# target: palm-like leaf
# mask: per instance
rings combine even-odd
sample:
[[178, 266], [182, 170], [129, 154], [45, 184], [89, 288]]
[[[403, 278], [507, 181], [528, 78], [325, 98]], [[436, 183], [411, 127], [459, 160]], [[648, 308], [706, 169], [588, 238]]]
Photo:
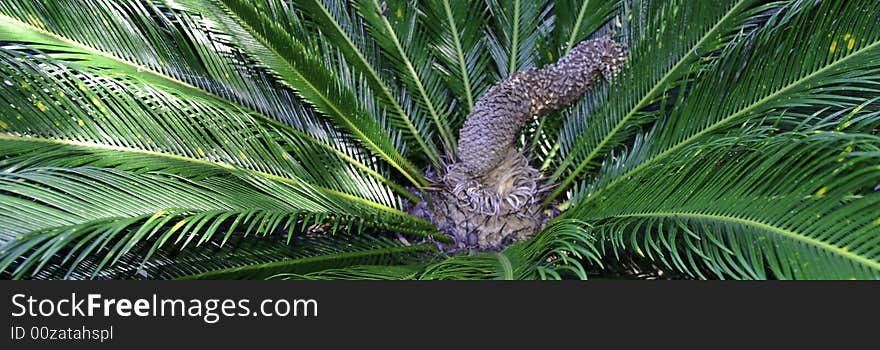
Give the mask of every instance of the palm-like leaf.
[[[16, 116], [3, 121], [4, 207], [3, 219], [4, 265], [16, 264], [16, 277], [50, 263], [55, 252], [65, 250], [66, 258], [60, 263], [69, 265], [71, 274], [92, 254], [104, 254], [95, 271], [118, 260], [141, 242], [151, 241], [147, 260], [173, 236], [180, 244], [209, 242], [218, 233], [217, 242], [225, 242], [234, 230], [268, 234], [283, 226], [290, 232], [303, 230], [305, 226], [330, 222], [335, 229], [354, 229], [378, 223], [375, 210], [399, 217], [387, 223], [415, 220], [396, 210], [400, 200], [381, 183], [390, 184], [401, 193], [408, 193], [373, 169], [370, 159], [327, 142], [345, 140], [324, 124], [309, 121], [308, 116], [293, 118], [305, 131], [282, 124], [238, 106], [241, 101], [220, 98], [221, 91], [198, 88], [169, 73], [150, 69], [114, 55], [138, 57], [118, 50], [101, 51], [79, 44], [63, 35], [76, 36], [77, 32], [52, 33], [7, 19], [2, 28], [7, 40], [21, 40], [2, 51], [4, 116]], [[209, 61], [195, 61], [180, 65], [180, 71]], [[304, 111], [293, 99], [287, 113]], [[27, 18], [39, 24], [43, 21], [28, 13]], [[26, 218], [43, 213], [39, 221]], [[87, 210], [92, 206], [102, 206], [102, 210]], [[41, 5], [60, 6], [64, 3], [50, 3]], [[241, 63], [225, 62], [235, 68]], [[182, 73], [181, 77], [199, 76]]]
[[382, 102], [387, 106], [389, 116], [396, 126], [406, 133], [407, 138], [412, 138], [428, 158], [436, 164], [439, 160], [438, 152], [431, 139], [433, 133], [424, 119], [415, 119], [410, 117], [412, 110], [406, 111], [398, 100], [407, 98], [394, 93], [391, 86], [386, 82], [387, 78], [380, 76], [380, 66], [378, 62], [380, 58], [375, 49], [368, 45], [365, 33], [360, 29], [364, 23], [341, 1], [326, 1], [316, 0], [312, 1], [299, 2], [300, 8], [312, 18], [315, 25], [345, 56], [346, 62], [350, 64], [365, 76], [370, 87]]
[[407, 86], [418, 103], [410, 109], [429, 116], [421, 118], [431, 120], [442, 144], [447, 150], [454, 152], [454, 141], [447, 112], [449, 105], [449, 95], [443, 88], [442, 81], [433, 69], [434, 60], [424, 48], [428, 44], [424, 30], [419, 23], [417, 8], [408, 5], [406, 1], [383, 1], [386, 13], [383, 13], [382, 4], [377, 0], [355, 1], [355, 7], [367, 26], [372, 37], [386, 59], [392, 62], [391, 66], [398, 72], [398, 76]]
[[[165, 65], [142, 57], [137, 51], [145, 46], [153, 52], [168, 47], [184, 50], [189, 46], [162, 42], [151, 46], [146, 42], [139, 42], [140, 46], [120, 46], [134, 39], [104, 42], [110, 49], [96, 49], [75, 41], [84, 29], [80, 26], [63, 27], [71, 29], [48, 32], [8, 18], [0, 27], [6, 41], [27, 43], [27, 48], [45, 49], [46, 55], [73, 67], [88, 70], [96, 69], [118, 76], [136, 76], [138, 80], [170, 92], [203, 98], [226, 109], [249, 108], [237, 103], [254, 104], [264, 111], [254, 117], [269, 121], [273, 118], [294, 126], [289, 128], [279, 123], [272, 123], [273, 127], [297, 141], [297, 145], [285, 145], [286, 148], [297, 147], [312, 149], [318, 154], [331, 152], [330, 158], [338, 157], [394, 189], [400, 194], [409, 194], [377, 172], [375, 162], [350, 145], [351, 141], [323, 121], [317, 120], [313, 113], [292, 99], [290, 94], [273, 88], [268, 79], [265, 72], [253, 69], [241, 70], [242, 64], [232, 60], [218, 61], [203, 59], [176, 65], [176, 70], [168, 70]], [[237, 82], [251, 86], [227, 89], [233, 91], [267, 90], [267, 95], [256, 95], [269, 100], [254, 103], [242, 101], [220, 88], [225, 83], [213, 80], [206, 81], [203, 73], [193, 70], [205, 66], [227, 67], [222, 80], [231, 74], [240, 74]], [[29, 12], [11, 12], [44, 26], [44, 22]], [[236, 49], [230, 42], [211, 42], [220, 51]], [[185, 31], [180, 31], [167, 36], [166, 40], [183, 35], [195, 35]], [[196, 54], [191, 51], [178, 52], [174, 57], [191, 57]], [[48, 2], [43, 6], [72, 6], [64, 2]], [[96, 11], [114, 9], [96, 5]], [[127, 22], [125, 29], [137, 23]], [[156, 24], [140, 24], [149, 27]], [[21, 10], [15, 7], [8, 11]], [[174, 17], [165, 20], [180, 20]], [[267, 101], [276, 101], [274, 106]], [[105, 26], [104, 31], [113, 29]], [[49, 10], [59, 11], [54, 7]]]
[[278, 9], [272, 14], [258, 10], [269, 6], [234, 0], [228, 0], [223, 2], [232, 11], [258, 40], [262, 46], [258, 46], [254, 51], [260, 50], [263, 62], [318, 110], [349, 132], [362, 144], [398, 170], [414, 185], [421, 185], [425, 182], [416, 168], [402, 156], [390, 133], [376, 115], [368, 111], [357, 98], [356, 92], [357, 84], [355, 78], [342, 71], [334, 71], [331, 65], [324, 64], [328, 58], [315, 50], [316, 43], [302, 40], [305, 36], [297, 15], [285, 11], [284, 7], [272, 7]]
[[[296, 237], [290, 242], [271, 238], [234, 236], [224, 243], [209, 241], [198, 249], [179, 249], [175, 247], [163, 247], [154, 251], [150, 244], [139, 244], [115, 264], [99, 269], [100, 255], [91, 255], [80, 263], [81, 267], [72, 271], [59, 264], [49, 265], [38, 273], [34, 278], [45, 279], [84, 279], [88, 278], [105, 279], [216, 279], [272, 277], [276, 269], [287, 273], [316, 274], [329, 270], [352, 268], [347, 266], [372, 263], [379, 264], [401, 264], [418, 261], [431, 256], [433, 248], [429, 246], [405, 246], [398, 242], [362, 235], [353, 236], [343, 234], [336, 236]], [[100, 271], [93, 276], [90, 271]], [[153, 255], [147, 260], [148, 253]]]
[[506, 78], [519, 71], [536, 66], [538, 62], [534, 54], [538, 49], [543, 37], [549, 35], [549, 26], [552, 7], [547, 1], [489, 1], [488, 5], [493, 24], [487, 33], [488, 47], [496, 66], [499, 79]]
[[744, 135], [685, 149], [676, 153], [665, 164], [650, 166], [623, 186], [621, 195], [595, 200], [591, 206], [578, 207], [566, 214], [595, 222], [594, 229], [617, 249], [625, 246], [696, 277], [707, 277], [705, 270], [720, 277], [753, 278], [832, 278], [846, 276], [853, 278], [874, 278], [879, 270], [880, 238], [877, 217], [869, 212], [880, 196], [875, 188], [880, 181], [880, 172], [877, 168], [880, 140], [875, 136], [859, 134], [819, 133], [806, 136], [787, 134], [773, 137]]
[[480, 1], [459, 1], [440, 0], [425, 2], [426, 17], [424, 16], [425, 26], [432, 36], [432, 47], [437, 58], [440, 71], [450, 89], [454, 92], [458, 102], [455, 110], [460, 120], [469, 113], [477, 97], [488, 87], [489, 79], [487, 69], [489, 62], [489, 57], [480, 32], [482, 28], [472, 23], [483, 23], [487, 18], [486, 9]]

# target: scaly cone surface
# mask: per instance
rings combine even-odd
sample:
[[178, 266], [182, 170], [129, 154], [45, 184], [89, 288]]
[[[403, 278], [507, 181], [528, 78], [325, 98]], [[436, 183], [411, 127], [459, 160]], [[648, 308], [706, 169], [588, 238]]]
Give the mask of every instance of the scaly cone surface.
[[620, 68], [626, 57], [626, 47], [607, 37], [583, 41], [556, 63], [540, 69], [531, 69], [519, 72], [489, 89], [486, 93], [479, 97], [460, 131], [458, 150], [460, 158], [469, 173], [474, 176], [482, 176], [498, 165], [507, 154], [507, 150], [513, 148], [516, 135], [520, 128], [533, 116], [540, 116], [567, 106], [578, 100], [597, 79], [601, 75], [608, 79]]
[[513, 242], [525, 239], [541, 229], [554, 214], [541, 205], [548, 188], [543, 185], [543, 177], [540, 171], [530, 166], [528, 158], [514, 147], [515, 137], [522, 126], [534, 116], [540, 116], [562, 108], [578, 100], [601, 76], [608, 80], [620, 69], [626, 58], [626, 46], [606, 37], [582, 41], [556, 63], [543, 68], [521, 71], [492, 87], [479, 97], [460, 132], [458, 151], [460, 161], [445, 165], [437, 174], [427, 174], [437, 185], [435, 191], [428, 192], [433, 208], [423, 201], [409, 208], [410, 212], [433, 222], [441, 230], [456, 241], [447, 251], [476, 250], [499, 250]]

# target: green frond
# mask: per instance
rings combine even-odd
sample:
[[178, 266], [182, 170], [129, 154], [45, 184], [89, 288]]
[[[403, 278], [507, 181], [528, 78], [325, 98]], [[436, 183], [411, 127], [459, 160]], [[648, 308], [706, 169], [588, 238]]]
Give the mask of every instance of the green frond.
[[487, 3], [489, 10], [491, 25], [486, 29], [487, 47], [495, 63], [497, 80], [503, 80], [519, 71], [535, 67], [539, 61], [538, 52], [541, 51], [539, 46], [550, 33], [552, 21], [553, 5], [548, 1], [529, 1], [517, 0], [509, 1], [489, 0]]
[[[233, 178], [213, 177], [197, 181], [189, 181], [176, 176], [146, 173], [137, 173], [89, 167], [67, 168], [37, 167], [3, 174], [0, 200], [6, 208], [1, 218], [4, 229], [2, 251], [0, 255], [0, 271], [8, 269], [14, 263], [13, 276], [20, 277], [29, 272], [36, 273], [57, 254], [65, 253], [73, 271], [82, 259], [107, 248], [105, 257], [98, 265], [98, 270], [108, 263], [112, 264], [140, 242], [147, 239], [155, 239], [155, 248], [159, 248], [170, 239], [183, 245], [200, 244], [218, 234], [224, 221], [231, 226], [223, 229], [227, 238], [240, 225], [249, 225], [256, 233], [267, 234], [282, 224], [293, 234], [297, 220], [307, 224], [310, 218], [317, 218], [328, 209], [306, 191], [299, 191], [299, 196], [280, 199], [269, 196], [252, 187], [243, 186]], [[37, 213], [42, 213], [36, 221], [32, 217]]]
[[[5, 139], [48, 146], [61, 144], [96, 150], [116, 150], [211, 164], [222, 169], [240, 167], [272, 177], [295, 178], [336, 191], [345, 192], [395, 207], [399, 205], [395, 196], [376, 179], [384, 179], [373, 171], [371, 179], [358, 173], [370, 169], [345, 164], [338, 154], [330, 153], [312, 138], [282, 126], [276, 129], [234, 107], [205, 103], [191, 96], [190, 100], [184, 100], [123, 77], [118, 81], [82, 72], [14, 52], [3, 50], [0, 55], [7, 64], [0, 68], [6, 77], [0, 89], [0, 99], [7, 103], [0, 107], [5, 134], [0, 135]], [[297, 145], [311, 152], [289, 153], [283, 147]]]
[[435, 146], [430, 141], [433, 131], [427, 128], [428, 124], [422, 119], [413, 119], [397, 100], [403, 96], [396, 96], [393, 87], [387, 83], [388, 77], [379, 75], [383, 68], [379, 56], [368, 43], [365, 33], [360, 29], [364, 23], [340, 0], [310, 0], [297, 2], [298, 8], [306, 13], [319, 31], [343, 53], [347, 62], [364, 75], [370, 88], [378, 94], [378, 98], [388, 109], [391, 120], [395, 126], [406, 133], [406, 138], [412, 138], [424, 154], [435, 164], [439, 164], [439, 157]]
[[591, 267], [603, 267], [601, 252], [596, 248], [597, 240], [591, 226], [585, 222], [577, 220], [559, 220], [550, 223], [532, 240], [512, 246], [507, 249], [508, 255], [517, 255], [524, 256], [523, 260], [528, 262], [528, 267], [523, 267], [519, 273], [520, 279], [553, 279], [572, 278], [587, 279], [588, 272]]
[[281, 274], [271, 277], [271, 279], [294, 280], [410, 280], [416, 277], [422, 267], [418, 265], [360, 265], [346, 268], [324, 270], [303, 274]]
[[[298, 257], [270, 262], [219, 269], [213, 269], [201, 273], [182, 276], [176, 279], [328, 279], [332, 277], [343, 277], [346, 273], [350, 275], [364, 270], [363, 265], [373, 265], [378, 267], [372, 270], [375, 278], [379, 278], [379, 273], [400, 273], [402, 269], [394, 267], [425, 260], [428, 256], [436, 254], [436, 245], [428, 244], [407, 246], [395, 241], [384, 239], [339, 240], [339, 239], [320, 239], [321, 246], [311, 248], [321, 253], [310, 255], [301, 253]], [[314, 241], [313, 246], [320, 241]]]
[[880, 140], [876, 136], [835, 132], [768, 136], [762, 131], [724, 138], [678, 150], [662, 164], [652, 164], [617, 188], [614, 196], [605, 196], [572, 208], [562, 216], [591, 222], [596, 237], [615, 251], [629, 250], [695, 277], [748, 278], [821, 279], [880, 278], [880, 218], [870, 210], [880, 205], [880, 193], [876, 190], [880, 181]]
[[565, 193], [577, 178], [600, 164], [610, 151], [630, 139], [640, 127], [661, 117], [663, 106], [673, 100], [672, 90], [680, 88], [706, 65], [716, 61], [717, 52], [746, 32], [755, 30], [757, 22], [785, 5], [784, 1], [762, 5], [762, 1], [732, 0], [720, 3], [679, 1], [666, 2], [646, 1], [635, 1], [621, 14], [627, 21], [623, 35], [630, 48], [630, 64], [604, 94], [607, 98], [598, 109], [593, 103], [585, 103], [581, 109], [573, 109], [560, 134], [560, 153], [561, 159], [549, 181], [560, 183], [547, 199], [549, 203]]
[[[90, 0], [81, 1], [25, 0], [0, 3], [0, 21], [3, 25], [4, 41], [23, 43], [44, 51], [54, 58], [97, 68], [111, 68], [115, 74], [134, 76], [149, 83], [199, 96], [210, 94], [248, 107], [291, 125], [301, 125], [303, 117], [295, 114], [289, 107], [296, 104], [292, 97], [277, 89], [272, 77], [265, 71], [254, 68], [253, 59], [243, 51], [233, 37], [213, 33], [234, 33], [235, 29], [221, 22], [208, 19], [205, 15], [218, 9], [209, 2], [201, 1], [186, 7], [177, 2], [173, 6], [147, 1], [124, 1]], [[188, 4], [193, 1], [181, 1]]]
[[[567, 54], [576, 44], [601, 28], [617, 11], [622, 2], [618, 0], [587, 0], [579, 2], [565, 1], [554, 2], [554, 32], [556, 43], [551, 59], [555, 60]], [[618, 17], [615, 22], [622, 26], [622, 20]], [[610, 30], [619, 30], [618, 25], [614, 25]]]
[[596, 246], [596, 239], [590, 225], [582, 221], [569, 219], [554, 221], [532, 239], [512, 245], [498, 253], [481, 253], [455, 256], [427, 266], [419, 276], [420, 279], [501, 279], [505, 280], [538, 279], [557, 279], [574, 277], [586, 280], [589, 266], [602, 266], [602, 255]]
[[104, 256], [92, 273], [97, 274], [104, 266], [113, 265], [141, 243], [151, 245], [142, 263], [146, 263], [155, 251], [167, 244], [181, 247], [196, 246], [214, 240], [222, 244], [235, 233], [267, 235], [284, 230], [289, 240], [296, 234], [318, 227], [327, 232], [360, 232], [369, 227], [410, 233], [413, 226], [404, 224], [405, 218], [374, 212], [351, 203], [325, 198], [309, 188], [280, 187], [262, 188], [256, 178], [249, 183], [232, 176], [215, 176], [196, 181], [172, 175], [156, 173], [138, 173], [90, 167], [68, 168], [37, 167], [4, 174], [0, 180], [0, 201], [6, 209], [0, 216], [0, 225], [4, 227], [0, 257], [0, 271], [10, 269], [9, 273], [16, 277], [39, 272], [42, 267], [60, 254], [65, 256], [61, 264], [69, 264], [69, 273], [75, 272], [86, 258], [99, 253]]
[[397, 77], [402, 80], [418, 104], [409, 108], [412, 112], [427, 116], [422, 118], [431, 120], [445, 150], [454, 154], [455, 150], [455, 138], [451, 131], [449, 94], [438, 74], [434, 70], [434, 59], [426, 48], [430, 45], [427, 39], [426, 30], [420, 26], [420, 10], [417, 6], [405, 0], [383, 1], [386, 10], [384, 14], [379, 0], [353, 0], [353, 5], [367, 26], [368, 32], [389, 63], [389, 67], [397, 73]]
[[288, 13], [279, 8], [272, 8], [281, 12], [275, 13], [267, 9], [268, 5], [255, 6], [251, 2], [240, 0], [222, 0], [231, 15], [237, 19], [266, 48], [260, 58], [264, 64], [272, 70], [301, 96], [323, 114], [330, 118], [338, 126], [349, 132], [358, 142], [394, 167], [414, 185], [421, 186], [426, 183], [419, 170], [401, 155], [400, 151], [396, 148], [388, 129], [382, 125], [375, 115], [368, 113], [358, 98], [354, 87], [356, 83], [352, 77], [334, 72], [322, 53], [313, 44], [318, 38], [318, 33], [307, 33], [300, 27], [298, 15]]
[[154, 250], [152, 258], [145, 262], [144, 258], [152, 245], [141, 242], [112, 266], [106, 266], [92, 277], [92, 273], [101, 261], [101, 256], [97, 254], [88, 256], [80, 263], [80, 267], [68, 274], [68, 268], [57, 259], [49, 262], [35, 275], [29, 278], [40, 280], [68, 279], [73, 280], [100, 279], [168, 279], [200, 272], [204, 270], [219, 269], [235, 266], [287, 259], [295, 255], [301, 247], [297, 244], [307, 244], [315, 240], [295, 236], [292, 245], [277, 238], [233, 235], [222, 245], [215, 240], [206, 242], [196, 249], [177, 249], [167, 246]]
[[508, 280], [514, 279], [512, 271], [512, 264], [507, 256], [500, 252], [498, 253], [479, 253], [472, 255], [459, 255], [450, 257], [428, 266], [418, 275], [418, 279], [425, 280], [455, 280], [459, 279], [472, 280], [487, 280], [491, 279]]
[[[310, 223], [332, 222], [332, 229], [360, 231], [363, 226], [431, 236], [430, 224], [391, 207], [360, 197], [394, 199], [391, 193], [351, 172], [336, 177], [332, 172], [339, 163], [307, 164], [320, 158], [306, 153], [302, 162], [290, 156], [280, 145], [296, 142], [240, 110], [225, 108], [194, 99], [183, 100], [143, 84], [123, 79], [112, 80], [59, 66], [36, 55], [29, 56], [3, 49], [0, 54], [5, 79], [0, 87], [3, 120], [0, 147], [0, 189], [2, 240], [0, 270], [10, 268], [13, 277], [38, 272], [54, 255], [80, 250], [83, 255], [68, 257], [72, 272], [88, 255], [107, 249], [95, 272], [125, 256], [139, 242], [154, 239], [156, 249], [173, 236], [185, 245], [197, 237], [196, 246], [222, 234], [225, 240], [237, 229], [270, 234], [278, 227], [287, 227], [289, 235]], [[343, 192], [345, 183], [357, 196]]]
[[[221, 97], [230, 95], [215, 88], [221, 84], [208, 84], [202, 87], [193, 86], [201, 81], [194, 78], [198, 72], [185, 71], [178, 76], [173, 72], [162, 72], [144, 65], [139, 61], [130, 61], [113, 55], [119, 54], [127, 58], [144, 56], [129, 52], [101, 51], [77, 42], [71, 39], [7, 17], [0, 17], [0, 41], [7, 41], [7, 49], [19, 51], [26, 56], [35, 50], [54, 61], [94, 75], [129, 81], [136, 80], [175, 95], [199, 99], [215, 108], [237, 114], [250, 113], [255, 118], [269, 123], [266, 127], [274, 129], [283, 136], [277, 141], [282, 143], [295, 142], [302, 148], [308, 148], [329, 164], [342, 162], [349, 163], [348, 167], [372, 177], [368, 182], [378, 181], [412, 200], [417, 200], [414, 196], [377, 171], [375, 161], [358, 155], [361, 151], [351, 145], [346, 145], [346, 137], [312, 116], [298, 102], [289, 100], [273, 107], [285, 113], [258, 114], [249, 107], [237, 104], [247, 102]], [[257, 76], [260, 72], [239, 72], [248, 76], [241, 81], [254, 82], [259, 86], [236, 88], [244, 91], [252, 91], [256, 89], [275, 89], [270, 84]], [[52, 96], [52, 99], [64, 100], [69, 91], [59, 90], [59, 96]], [[5, 79], [10, 84], [29, 84], [25, 81]], [[224, 65], [224, 62], [201, 62], [192, 64]], [[76, 38], [76, 30], [70, 29], [75, 34], [69, 34], [66, 30], [61, 33]], [[323, 165], [318, 172], [310, 168], [311, 173], [324, 173]], [[116, 48], [119, 43], [109, 42], [105, 44]], [[21, 113], [12, 113], [8, 116], [21, 117]], [[235, 68], [239, 63], [225, 62]], [[277, 96], [259, 95], [277, 100]], [[276, 121], [280, 120], [294, 126], [288, 126]], [[393, 205], [393, 201], [385, 200], [385, 204]], [[138, 45], [130, 50], [142, 49]], [[180, 108], [172, 104], [169, 109]], [[215, 43], [218, 48], [222, 48], [221, 43]], [[87, 97], [98, 98], [102, 96], [93, 95]], [[162, 40], [158, 45], [168, 44]], [[62, 6], [59, 2], [51, 6]], [[350, 184], [348, 191], [352, 193]], [[177, 79], [190, 79], [185, 81]]]
[[261, 128], [258, 121], [248, 115], [233, 109], [224, 109], [194, 100], [183, 100], [143, 84], [124, 80], [111, 80], [104, 77], [88, 74], [33, 57], [2, 49], [0, 56], [4, 63], [0, 68], [5, 78], [0, 92], [3, 102], [4, 137], [10, 139], [40, 138], [81, 145], [90, 143], [111, 147], [162, 153], [209, 162], [221, 163], [225, 167], [240, 167], [277, 176], [288, 173], [306, 175], [293, 162], [284, 160], [284, 154], [267, 131]]
[[[83, 260], [78, 269], [69, 274], [67, 267], [56, 259], [48, 264], [32, 278], [37, 279], [187, 279], [199, 276], [208, 277], [205, 273], [219, 271], [224, 272], [210, 278], [230, 277], [236, 271], [234, 277], [250, 278], [271, 273], [266, 267], [275, 264], [278, 270], [298, 271], [303, 274], [314, 275], [345, 268], [349, 265], [373, 262], [388, 263], [415, 261], [430, 253], [425, 247], [410, 250], [399, 249], [399, 244], [385, 238], [366, 235], [351, 235], [340, 233], [336, 235], [298, 236], [289, 242], [281, 237], [273, 236], [261, 237], [234, 235], [222, 244], [216, 240], [206, 241], [197, 249], [180, 249], [171, 245], [153, 250], [151, 244], [140, 243], [114, 265], [106, 266], [93, 276], [93, 272], [100, 262], [100, 255], [91, 255]], [[396, 250], [397, 254], [382, 254], [383, 251]], [[152, 254], [149, 260], [144, 262], [148, 254]]]
[[[484, 27], [478, 24], [486, 22], [488, 15], [484, 2], [470, 0], [466, 1], [433, 0], [424, 2], [423, 26], [430, 32], [433, 51], [438, 60], [437, 65], [447, 85], [455, 93], [457, 102], [455, 110], [459, 116], [454, 120], [463, 121], [470, 111], [477, 97], [487, 89], [490, 82], [488, 71], [490, 57], [486, 49], [483, 34]], [[453, 122], [456, 127], [461, 123]]]
[[[863, 12], [878, 11], [877, 2], [830, 3], [796, 2], [781, 16], [745, 40], [740, 40], [722, 55], [725, 64], [715, 66], [702, 73], [698, 83], [688, 90], [688, 97], [665, 112], [667, 116], [654, 127], [651, 138], [646, 140], [646, 145], [632, 161], [619, 164], [613, 174], [601, 174], [596, 181], [602, 184], [584, 200], [590, 201], [646, 168], [664, 161], [681, 150], [748, 125], [766, 125], [787, 130], [810, 128], [809, 122], [818, 122], [822, 114], [850, 118], [877, 110], [876, 97], [880, 89], [880, 28], [871, 24], [872, 19], [864, 17]], [[871, 122], [850, 124], [839, 122], [841, 130], [856, 132], [871, 131], [853, 128], [877, 125]]]

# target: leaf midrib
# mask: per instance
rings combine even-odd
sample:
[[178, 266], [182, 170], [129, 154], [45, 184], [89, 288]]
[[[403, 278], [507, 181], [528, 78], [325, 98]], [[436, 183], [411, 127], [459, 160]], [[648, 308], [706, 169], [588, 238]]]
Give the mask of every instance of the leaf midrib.
[[514, 5], [514, 13], [512, 26], [512, 30], [511, 51], [509, 62], [508, 76], [512, 76], [516, 73], [518, 49], [519, 43], [519, 33], [521, 4], [520, 0], [515, 0]]
[[[400, 57], [403, 61], [424, 102], [442, 137], [445, 146], [448, 151], [454, 153], [455, 148], [452, 143], [454, 139], [444, 123], [442, 121], [438, 113], [435, 108], [434, 103], [430, 98], [421, 81], [421, 77], [417, 73], [412, 63], [401, 44], [397, 35], [391, 26], [390, 22], [384, 16], [380, 16], [380, 20], [384, 26]], [[377, 0], [372, 0], [373, 4], [376, 8], [380, 7]]]
[[[251, 169], [236, 167], [227, 163], [215, 162], [187, 157], [175, 154], [120, 146], [109, 145], [91, 142], [63, 140], [31, 136], [15, 136], [11, 134], [0, 133], [0, 141], [5, 140], [24, 142], [32, 142], [52, 144], [126, 152], [136, 153], [188, 162], [208, 166], [221, 168], [227, 171], [236, 170], [245, 171], [272, 180], [284, 182], [295, 185], [301, 185], [305, 184], [320, 191], [332, 196], [342, 197], [392, 214], [410, 217], [411, 215], [396, 209], [346, 193], [316, 185], [298, 181], [294, 179]], [[422, 221], [421, 218], [411, 217]], [[425, 222], [426, 226], [431, 224]]]
[[460, 72], [464, 86], [469, 110], [473, 108], [473, 98], [468, 71], [462, 47], [460, 42], [458, 29], [448, 0], [443, 0], [444, 9], [449, 23], [450, 24], [451, 34], [455, 46]]
[[580, 27], [585, 16], [586, 9], [590, 2], [590, 0], [585, 0], [582, 4], [577, 17], [575, 23], [568, 40], [564, 54], [567, 54], [573, 48], [575, 39], [576, 39], [578, 32], [579, 34]]
[[350, 47], [366, 70], [369, 75], [379, 88], [394, 111], [395, 114], [399, 115], [405, 123], [407, 128], [428, 157], [436, 164], [439, 164], [439, 159], [433, 148], [428, 145], [403, 109], [396, 100], [387, 86], [361, 52], [328, 10], [321, 1], [313, 0], [315, 4], [322, 12], [324, 16], [330, 20], [335, 29], [346, 42], [346, 44]]
[[661, 217], [684, 218], [719, 221], [738, 224], [755, 228], [766, 231], [813, 246], [826, 251], [830, 252], [878, 271], [880, 271], [880, 262], [872, 260], [848, 250], [802, 234], [766, 223], [761, 221], [742, 218], [729, 215], [709, 214], [681, 211], [659, 211], [647, 213], [637, 213], [618, 215], [612, 217]]
[[501, 268], [501, 272], [500, 279], [505, 280], [515, 280], [514, 276], [513, 267], [508, 257], [501, 252], [495, 254]]

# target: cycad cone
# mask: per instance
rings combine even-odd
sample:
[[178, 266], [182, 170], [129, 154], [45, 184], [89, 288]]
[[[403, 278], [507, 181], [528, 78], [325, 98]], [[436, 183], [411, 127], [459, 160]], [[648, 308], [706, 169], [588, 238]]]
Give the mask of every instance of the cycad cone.
[[581, 42], [556, 63], [540, 69], [531, 69], [519, 72], [492, 87], [478, 99], [461, 129], [458, 147], [459, 160], [447, 165], [437, 174], [428, 175], [437, 184], [429, 194], [431, 206], [425, 200], [409, 208], [410, 212], [433, 222], [439, 229], [456, 241], [446, 251], [478, 250], [498, 250], [513, 242], [525, 239], [542, 228], [551, 215], [541, 204], [548, 190], [540, 171], [530, 166], [528, 158], [513, 145], [520, 128], [530, 119], [562, 108], [578, 100], [600, 76], [610, 79], [626, 60], [626, 47], [606, 37]]

